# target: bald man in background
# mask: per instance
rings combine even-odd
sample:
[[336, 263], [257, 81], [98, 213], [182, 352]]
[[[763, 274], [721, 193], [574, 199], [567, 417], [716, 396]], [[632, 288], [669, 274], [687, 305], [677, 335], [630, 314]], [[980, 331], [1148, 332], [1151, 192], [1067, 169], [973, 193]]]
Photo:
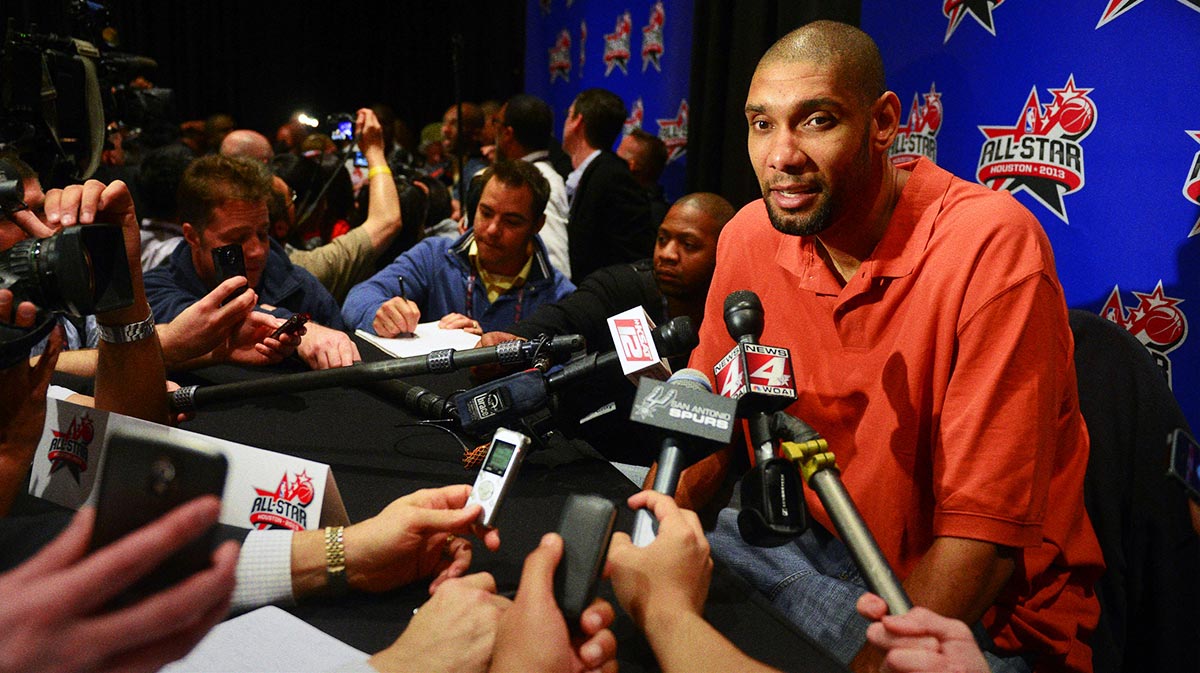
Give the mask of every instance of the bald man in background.
[[228, 133], [221, 142], [219, 153], [223, 155], [246, 157], [266, 164], [270, 162], [274, 155], [270, 141], [263, 135], [255, 131], [247, 129], [238, 129]]

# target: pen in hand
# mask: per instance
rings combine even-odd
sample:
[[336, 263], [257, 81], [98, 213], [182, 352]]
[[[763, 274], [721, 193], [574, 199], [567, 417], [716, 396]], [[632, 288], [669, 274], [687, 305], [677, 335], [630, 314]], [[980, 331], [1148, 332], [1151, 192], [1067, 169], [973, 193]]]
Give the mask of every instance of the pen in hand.
[[401, 275], [397, 276], [399, 287], [399, 296], [404, 299], [407, 299], [405, 288], [405, 278]]

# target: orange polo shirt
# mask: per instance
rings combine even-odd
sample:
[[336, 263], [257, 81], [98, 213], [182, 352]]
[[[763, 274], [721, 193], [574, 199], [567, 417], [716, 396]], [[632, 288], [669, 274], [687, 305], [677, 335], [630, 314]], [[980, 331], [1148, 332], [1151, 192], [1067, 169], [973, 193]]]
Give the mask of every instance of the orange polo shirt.
[[[690, 365], [707, 372], [733, 346], [720, 315], [728, 293], [749, 288], [761, 297], [766, 315], [761, 343], [791, 349], [798, 401], [788, 409], [824, 435], [842, 470], [843, 481], [900, 579], [907, 577], [938, 536], [970, 538], [1022, 549], [1024, 559], [984, 620], [1000, 649], [1041, 654], [1036, 670], [1091, 671], [1091, 653], [1086, 641], [1098, 619], [1099, 605], [1091, 588], [1103, 567], [1102, 554], [1084, 508], [1083, 485], [1089, 442], [1079, 407], [1066, 307], [1048, 240], [1037, 219], [1011, 197], [958, 179], [924, 159], [903, 166], [912, 172], [881, 242], [844, 288], [820, 257], [813, 238], [781, 235], [769, 223], [762, 200], [747, 205], [723, 230], [700, 338]], [[807, 488], [807, 503], [814, 518], [831, 531], [833, 526], [815, 494]]]

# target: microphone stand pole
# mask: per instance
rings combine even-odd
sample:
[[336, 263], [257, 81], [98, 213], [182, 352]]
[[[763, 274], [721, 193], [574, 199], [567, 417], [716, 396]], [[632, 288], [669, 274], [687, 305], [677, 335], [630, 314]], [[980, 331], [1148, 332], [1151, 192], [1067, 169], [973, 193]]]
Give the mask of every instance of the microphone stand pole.
[[288, 374], [266, 378], [200, 387], [190, 386], [178, 389], [169, 395], [169, 404], [174, 411], [191, 412], [216, 402], [224, 402], [274, 394], [299, 392], [324, 388], [353, 386], [375, 381], [434, 373], [442, 373], [485, 364], [519, 364], [531, 362], [539, 357], [565, 355], [582, 346], [582, 337], [575, 334], [546, 340], [504, 342], [498, 345], [464, 350], [445, 349], [434, 351], [427, 355], [398, 358], [381, 362], [361, 363], [339, 368]]
[[805, 481], [821, 500], [839, 535], [848, 548], [853, 559], [871, 590], [884, 599], [893, 615], [904, 614], [912, 608], [911, 601], [896, 577], [841, 480], [834, 456], [828, 449], [826, 439], [819, 437], [801, 443], [786, 441], [781, 443], [782, 452], [795, 463]]

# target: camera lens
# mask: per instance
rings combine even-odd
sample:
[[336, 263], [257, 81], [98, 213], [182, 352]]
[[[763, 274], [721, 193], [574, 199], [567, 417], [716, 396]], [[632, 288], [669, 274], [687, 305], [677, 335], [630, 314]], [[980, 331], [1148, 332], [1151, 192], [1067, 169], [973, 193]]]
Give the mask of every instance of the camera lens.
[[161, 497], [171, 491], [175, 485], [176, 471], [174, 464], [168, 457], [163, 456], [158, 458], [152, 463], [150, 473], [150, 488], [152, 492]]

